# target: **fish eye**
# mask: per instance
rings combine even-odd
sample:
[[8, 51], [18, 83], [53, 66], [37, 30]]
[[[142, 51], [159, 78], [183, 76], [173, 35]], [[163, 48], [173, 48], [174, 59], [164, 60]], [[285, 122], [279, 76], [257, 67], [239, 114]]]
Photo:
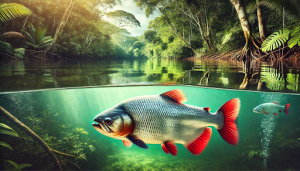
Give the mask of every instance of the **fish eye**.
[[110, 124], [111, 126], [112, 122], [111, 118], [106, 118], [105, 120], [105, 124], [109, 126]]

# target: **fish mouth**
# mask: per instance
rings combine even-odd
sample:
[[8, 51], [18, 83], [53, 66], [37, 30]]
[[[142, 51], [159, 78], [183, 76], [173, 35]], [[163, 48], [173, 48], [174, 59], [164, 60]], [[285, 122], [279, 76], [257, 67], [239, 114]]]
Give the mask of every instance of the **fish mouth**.
[[95, 128], [103, 130], [102, 129], [102, 128], [99, 123], [92, 123], [92, 126]]
[[93, 120], [97, 123], [92, 123], [92, 126], [97, 130], [108, 133], [112, 132], [110, 128], [106, 125], [102, 123], [95, 120]]

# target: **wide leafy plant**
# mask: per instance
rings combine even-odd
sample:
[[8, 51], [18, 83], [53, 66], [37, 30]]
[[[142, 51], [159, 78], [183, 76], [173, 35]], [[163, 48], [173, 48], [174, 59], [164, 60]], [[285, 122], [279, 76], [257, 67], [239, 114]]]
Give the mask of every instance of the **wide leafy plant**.
[[29, 27], [30, 33], [23, 31], [27, 40], [29, 40], [30, 41], [25, 41], [26, 44], [36, 50], [41, 50], [46, 48], [50, 46], [53, 40], [51, 37], [52, 36], [45, 36], [47, 29], [43, 29], [40, 27], [39, 26], [36, 30], [35, 27], [31, 24], [33, 23], [29, 23]]

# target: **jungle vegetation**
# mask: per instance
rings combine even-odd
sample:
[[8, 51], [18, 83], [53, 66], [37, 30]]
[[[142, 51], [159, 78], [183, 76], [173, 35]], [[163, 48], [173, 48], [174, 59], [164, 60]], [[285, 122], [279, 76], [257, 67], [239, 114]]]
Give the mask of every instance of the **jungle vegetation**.
[[[71, 0], [67, 1], [57, 0], [33, 0], [29, 1], [23, 0], [3, 0], [0, 9], [1, 29], [2, 36], [0, 53], [5, 53], [17, 58], [27, 54], [34, 54], [38, 57], [42, 57], [45, 52], [71, 58], [83, 57], [102, 58], [180, 58], [196, 56], [218, 59], [241, 59], [245, 57], [262, 58], [266, 59], [281, 58], [299, 57], [300, 33], [299, 17], [300, 13], [300, 5], [299, 0], [230, 0], [225, 1], [213, 0], [209, 1], [205, 0], [134, 0], [137, 6], [144, 9], [147, 17], [155, 11], [159, 11], [161, 15], [150, 22], [144, 34], [138, 37], [131, 36], [124, 26], [140, 27], [140, 23], [133, 14], [129, 13], [125, 10], [107, 11], [122, 1], [118, 0]], [[39, 32], [39, 27], [41, 34], [37, 34], [35, 38], [30, 38], [34, 32]], [[11, 6], [11, 16], [6, 14]], [[104, 20], [104, 16], [110, 18], [110, 22]], [[16, 33], [26, 34], [24, 38]], [[33, 43], [34, 39], [41, 40]], [[46, 39], [43, 44], [42, 38]]]

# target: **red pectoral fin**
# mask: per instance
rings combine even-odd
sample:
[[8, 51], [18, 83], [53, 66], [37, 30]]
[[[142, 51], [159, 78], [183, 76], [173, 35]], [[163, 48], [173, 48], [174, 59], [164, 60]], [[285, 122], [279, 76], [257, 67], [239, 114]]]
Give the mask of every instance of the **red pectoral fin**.
[[122, 140], [125, 147], [130, 148], [132, 146], [132, 142], [130, 141]]
[[290, 106], [290, 103], [289, 103], [285, 105], [285, 109], [284, 112], [287, 116], [289, 113], [289, 111], [288, 110]]
[[164, 145], [166, 144], [161, 144], [163, 151], [167, 154], [169, 154], [169, 152], [166, 146]]
[[265, 111], [264, 113], [267, 114], [269, 113]]
[[187, 101], [187, 99], [184, 94], [182, 90], [178, 89], [174, 89], [176, 90], [173, 90], [166, 92], [160, 95], [162, 96], [170, 98], [179, 103], [182, 103]]
[[178, 151], [176, 145], [174, 143], [170, 142], [164, 142], [166, 143], [162, 144], [162, 148], [165, 153], [169, 154], [170, 153], [174, 156], [176, 156]]
[[211, 137], [212, 129], [210, 128], [206, 128], [200, 136], [192, 142], [185, 147], [191, 152], [191, 153], [195, 155], [199, 155], [206, 147]]

